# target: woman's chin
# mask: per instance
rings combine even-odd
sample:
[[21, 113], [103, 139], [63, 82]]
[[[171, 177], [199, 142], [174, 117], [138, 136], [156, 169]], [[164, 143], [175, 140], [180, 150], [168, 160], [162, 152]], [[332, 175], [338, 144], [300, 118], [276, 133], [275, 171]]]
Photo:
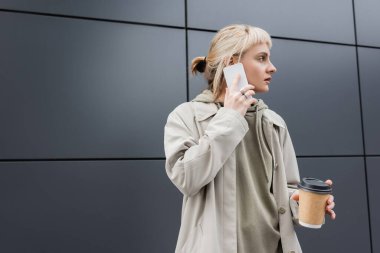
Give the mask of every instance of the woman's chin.
[[267, 85], [265, 86], [258, 88], [260, 89], [255, 88], [255, 93], [265, 93], [269, 91], [269, 86]]

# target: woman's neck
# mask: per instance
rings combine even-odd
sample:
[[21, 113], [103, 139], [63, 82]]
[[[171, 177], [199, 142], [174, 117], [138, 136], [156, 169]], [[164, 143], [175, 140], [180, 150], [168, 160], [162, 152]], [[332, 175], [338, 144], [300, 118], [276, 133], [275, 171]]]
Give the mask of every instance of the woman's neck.
[[225, 89], [223, 89], [223, 91], [218, 97], [215, 101], [218, 102], [222, 102], [223, 103], [224, 102], [225, 94]]

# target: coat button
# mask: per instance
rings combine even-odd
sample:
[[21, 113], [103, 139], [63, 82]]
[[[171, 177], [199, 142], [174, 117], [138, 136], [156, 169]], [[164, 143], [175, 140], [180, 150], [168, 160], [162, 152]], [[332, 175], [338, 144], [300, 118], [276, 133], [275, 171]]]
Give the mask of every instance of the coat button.
[[282, 207], [280, 208], [278, 209], [280, 210], [278, 210], [280, 214], [284, 214], [286, 211], [286, 209]]

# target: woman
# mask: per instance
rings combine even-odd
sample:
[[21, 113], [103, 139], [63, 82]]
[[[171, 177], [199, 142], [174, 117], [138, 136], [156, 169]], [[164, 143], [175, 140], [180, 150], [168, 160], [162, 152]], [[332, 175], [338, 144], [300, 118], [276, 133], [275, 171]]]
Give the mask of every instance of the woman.
[[[255, 252], [259, 253], [302, 252], [293, 225], [298, 222], [298, 191], [299, 173], [295, 154], [285, 122], [279, 115], [268, 109], [264, 102], [253, 97], [256, 92], [268, 92], [271, 77], [277, 70], [270, 60], [271, 39], [268, 33], [259, 28], [246, 25], [231, 25], [220, 30], [213, 39], [207, 57], [196, 57], [192, 63], [192, 73], [203, 72], [209, 87], [192, 101], [180, 105], [169, 115], [165, 129], [165, 138], [166, 170], [170, 179], [183, 194], [182, 217], [176, 252], [232, 253]], [[239, 90], [237, 84], [239, 79], [238, 75], [229, 89], [223, 77], [223, 68], [239, 61], [243, 64], [249, 84]], [[332, 195], [326, 206], [326, 212], [335, 220], [334, 204]], [[332, 184], [330, 179], [327, 183]]]

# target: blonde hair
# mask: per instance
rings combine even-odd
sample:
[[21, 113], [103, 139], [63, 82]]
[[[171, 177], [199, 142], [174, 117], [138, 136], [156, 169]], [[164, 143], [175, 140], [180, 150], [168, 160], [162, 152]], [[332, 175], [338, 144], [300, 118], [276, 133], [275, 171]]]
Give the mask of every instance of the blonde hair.
[[230, 64], [230, 60], [234, 57], [238, 57], [237, 60], [239, 62], [244, 53], [254, 45], [266, 43], [270, 49], [272, 46], [271, 36], [264, 30], [260, 28], [242, 24], [233, 24], [225, 27], [219, 30], [212, 40], [210, 46], [207, 57], [195, 57], [192, 61], [191, 70], [194, 75], [200, 72], [204, 72], [204, 76], [208, 83], [209, 89], [213, 92], [215, 100], [223, 93], [224, 85], [223, 86], [224, 81], [223, 68]]

